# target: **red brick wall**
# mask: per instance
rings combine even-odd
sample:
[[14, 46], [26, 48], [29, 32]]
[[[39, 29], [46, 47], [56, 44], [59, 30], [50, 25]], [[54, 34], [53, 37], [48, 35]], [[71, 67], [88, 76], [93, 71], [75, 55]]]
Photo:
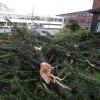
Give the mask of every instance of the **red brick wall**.
[[94, 0], [93, 3], [93, 9], [100, 7], [100, 0]]

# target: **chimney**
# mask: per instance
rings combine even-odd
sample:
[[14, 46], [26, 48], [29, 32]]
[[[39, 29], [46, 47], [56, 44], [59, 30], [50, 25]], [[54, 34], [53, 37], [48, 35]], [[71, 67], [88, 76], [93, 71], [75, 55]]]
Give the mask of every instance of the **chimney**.
[[100, 8], [100, 0], [93, 0], [93, 8], [92, 6], [93, 9]]

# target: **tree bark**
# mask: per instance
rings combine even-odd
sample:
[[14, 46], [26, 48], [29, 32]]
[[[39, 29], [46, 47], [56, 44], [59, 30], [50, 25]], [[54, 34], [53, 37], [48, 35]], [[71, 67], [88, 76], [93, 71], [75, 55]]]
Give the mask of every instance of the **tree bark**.
[[[40, 61], [35, 60], [34, 57], [34, 53], [33, 53], [30, 51], [21, 49], [21, 48], [12, 47], [4, 46], [0, 46], [0, 50], [9, 52], [13, 52], [19, 56], [20, 56], [29, 61], [29, 63], [30, 61], [33, 66], [35, 65], [36, 67], [39, 66], [40, 62]], [[51, 86], [54, 87], [54, 88], [58, 94], [65, 98], [67, 95], [70, 96], [67, 94], [71, 94], [71, 90], [67, 88], [62, 87], [57, 81], [56, 83], [52, 83], [49, 85], [47, 86]], [[66, 87], [66, 86], [65, 85], [65, 87]]]

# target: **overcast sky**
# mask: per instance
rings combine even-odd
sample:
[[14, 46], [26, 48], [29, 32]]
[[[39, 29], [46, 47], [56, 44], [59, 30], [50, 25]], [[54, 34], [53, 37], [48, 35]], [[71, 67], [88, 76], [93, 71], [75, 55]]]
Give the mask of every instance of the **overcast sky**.
[[65, 13], [77, 11], [87, 10], [92, 8], [93, 0], [0, 0], [0, 3], [4, 3], [5, 4], [9, 6], [7, 7], [13, 8], [18, 12], [21, 14], [28, 14], [32, 12], [32, 8], [33, 10], [35, 15], [47, 15], [47, 16], [51, 15], [55, 15]]

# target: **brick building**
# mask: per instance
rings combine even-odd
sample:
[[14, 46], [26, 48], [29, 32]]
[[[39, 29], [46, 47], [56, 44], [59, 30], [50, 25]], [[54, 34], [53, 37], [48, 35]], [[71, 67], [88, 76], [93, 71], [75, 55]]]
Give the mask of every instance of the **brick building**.
[[64, 18], [64, 24], [65, 26], [69, 26], [75, 23], [77, 23], [83, 28], [87, 30], [90, 30], [91, 25], [92, 17], [93, 14], [88, 12], [88, 10], [84, 11], [82, 11], [70, 13], [63, 14], [57, 15], [59, 16], [63, 16]]
[[91, 8], [95, 9], [100, 7], [100, 0], [94, 0], [93, 5], [93, 7]]
[[[92, 11], [86, 10], [85, 11], [81, 11], [70, 13], [60, 14], [57, 16], [63, 16], [64, 18], [64, 25], [67, 26], [74, 24], [72, 23], [77, 23], [83, 28], [90, 31], [91, 27], [91, 24], [93, 27], [92, 23], [93, 25], [92, 21], [93, 23], [92, 17], [93, 19], [93, 13], [90, 12]], [[95, 9], [99, 7], [100, 7], [100, 0], [94, 0], [93, 3], [93, 9]]]

